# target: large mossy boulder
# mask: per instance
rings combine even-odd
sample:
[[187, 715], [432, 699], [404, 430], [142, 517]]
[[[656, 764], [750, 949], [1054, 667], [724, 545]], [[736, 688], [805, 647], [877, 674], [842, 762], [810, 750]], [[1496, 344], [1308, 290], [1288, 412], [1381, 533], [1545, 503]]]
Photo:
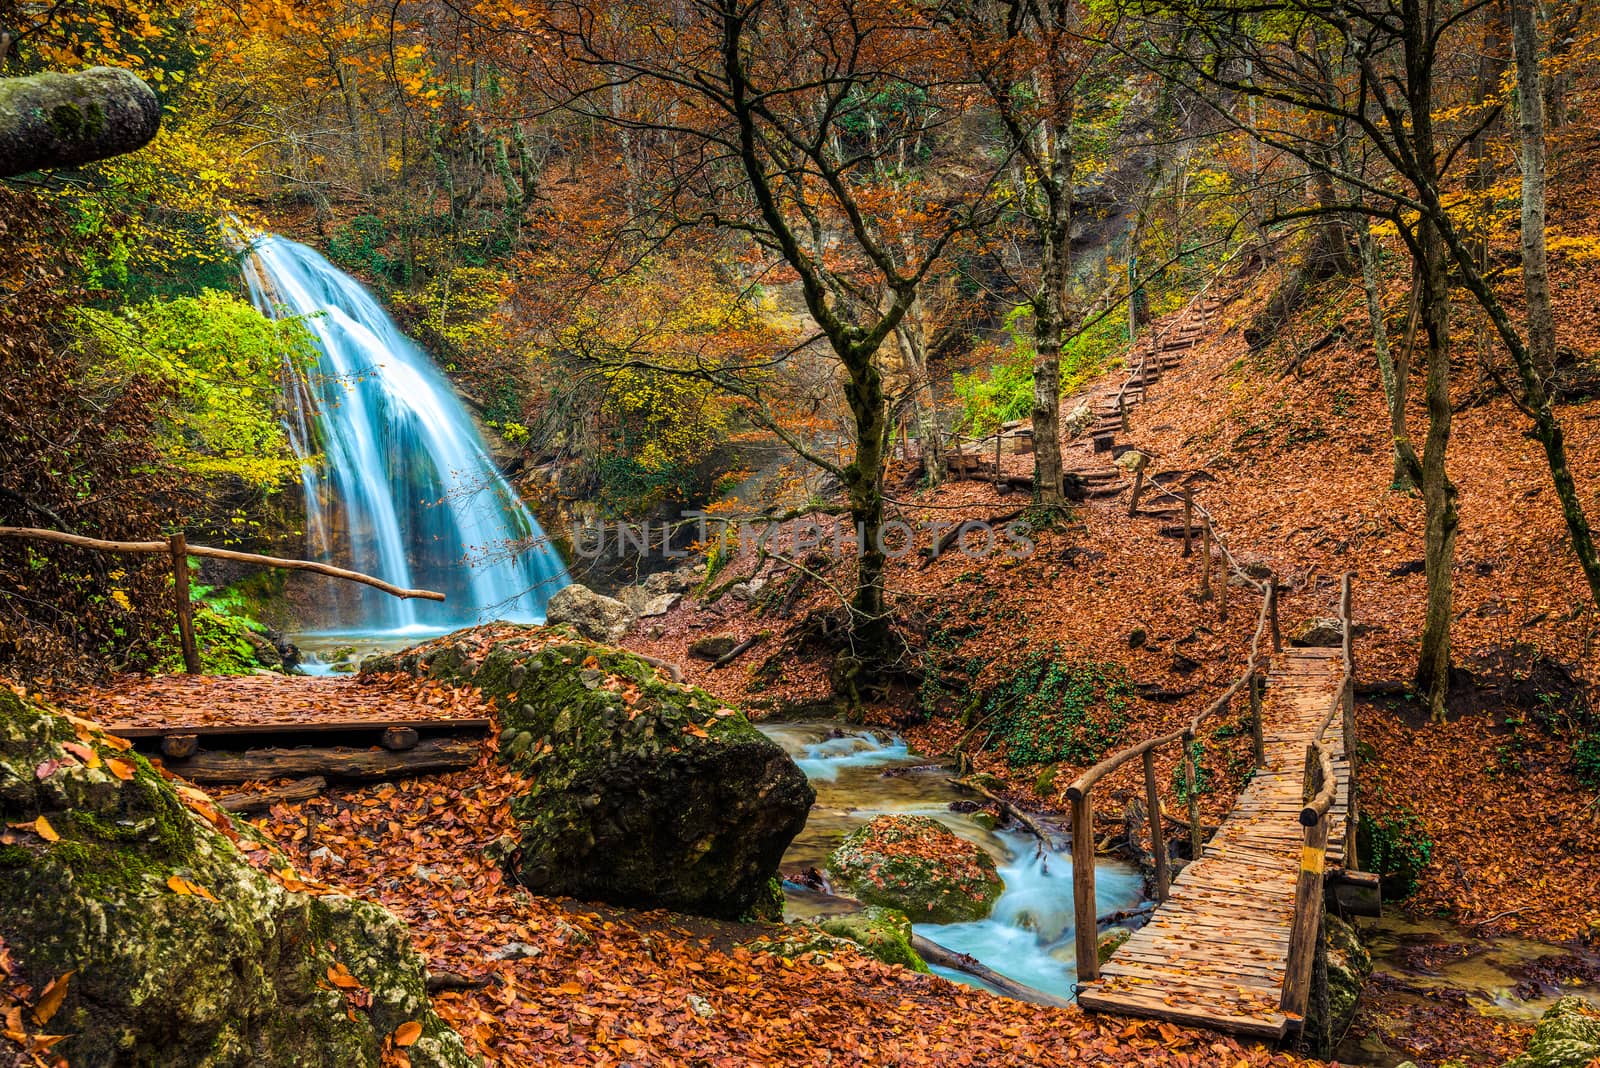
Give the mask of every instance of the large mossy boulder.
[[[163, 778], [151, 765], [87, 721], [67, 716], [0, 687], [0, 808], [7, 829], [0, 836], [0, 933], [36, 993], [66, 974], [66, 995], [44, 1029], [68, 1036], [53, 1050], [74, 1065], [251, 1066], [378, 1066], [396, 1040], [421, 1033], [406, 1050], [413, 1065], [455, 1068], [475, 1064], [457, 1035], [433, 1013], [425, 991], [425, 968], [400, 921], [377, 905], [334, 894], [316, 895], [293, 878], [290, 862], [247, 826], [216, 810], [202, 793]], [[254, 854], [270, 875], [245, 858]]]
[[993, 859], [980, 847], [960, 837], [929, 816], [887, 815], [878, 817], [849, 834], [830, 858], [830, 870], [863, 902], [901, 910], [915, 922], [950, 923], [984, 919], [1004, 889]]
[[863, 911], [823, 919], [818, 925], [826, 934], [850, 940], [860, 946], [870, 955], [886, 963], [902, 966], [921, 973], [929, 973], [930, 969], [912, 946], [912, 924], [906, 914], [898, 910], [869, 904]]
[[1304, 1032], [1311, 1040], [1311, 1051], [1317, 1055], [1332, 1056], [1336, 1038], [1346, 1033], [1355, 1017], [1362, 987], [1372, 973], [1372, 959], [1354, 926], [1329, 912], [1324, 917], [1324, 937], [1326, 944], [1327, 997], [1325, 1014], [1320, 999], [1312, 998]]
[[525, 778], [527, 786], [512, 804], [520, 838], [506, 859], [509, 874], [534, 892], [644, 908], [661, 907], [722, 918], [781, 919], [777, 866], [786, 847], [803, 827], [815, 794], [804, 775], [780, 746], [755, 729], [742, 714], [700, 689], [673, 683], [645, 661], [624, 651], [575, 639], [562, 629], [496, 627], [490, 631], [462, 631], [400, 656], [369, 662], [363, 670], [412, 670], [475, 685], [499, 708], [500, 756]]
[[1570, 996], [1559, 1000], [1541, 1017], [1525, 1054], [1508, 1062], [1505, 1068], [1587, 1068], [1600, 1060], [1600, 1011], [1580, 997]]

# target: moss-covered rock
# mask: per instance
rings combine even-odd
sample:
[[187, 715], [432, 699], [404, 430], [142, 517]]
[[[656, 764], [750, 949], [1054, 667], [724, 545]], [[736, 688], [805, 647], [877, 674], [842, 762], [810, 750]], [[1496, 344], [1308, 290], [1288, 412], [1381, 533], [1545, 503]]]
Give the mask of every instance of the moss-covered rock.
[[802, 924], [798, 929], [791, 929], [781, 938], [764, 938], [745, 943], [746, 947], [755, 952], [765, 953], [791, 960], [803, 960], [818, 963], [844, 948], [856, 948], [853, 941], [827, 933], [818, 927]]
[[1004, 888], [993, 860], [982, 848], [958, 836], [933, 819], [924, 816], [882, 815], [849, 834], [830, 858], [830, 871], [863, 902], [902, 910], [916, 922], [949, 923], [986, 918]]
[[820, 926], [823, 932], [856, 943], [872, 956], [886, 963], [902, 966], [921, 973], [928, 973], [930, 969], [912, 946], [912, 923], [905, 913], [895, 909], [869, 905], [863, 911], [821, 920]]
[[1115, 927], [1107, 931], [1100, 933], [1097, 940], [1097, 958], [1099, 963], [1103, 965], [1108, 963], [1117, 950], [1128, 941], [1132, 934], [1128, 928], [1120, 927]]
[[1525, 1054], [1508, 1062], [1505, 1068], [1587, 1068], [1600, 1058], [1600, 1013], [1580, 997], [1566, 997], [1559, 1000], [1543, 1014]]
[[410, 1020], [422, 1024], [422, 1036], [408, 1051], [412, 1064], [454, 1068], [473, 1064], [459, 1037], [433, 1013], [426, 995], [424, 966], [401, 923], [377, 905], [337, 895], [315, 896], [256, 870], [239, 847], [265, 852], [274, 871], [290, 870], [289, 861], [190, 787], [168, 783], [152, 766], [92, 727], [0, 687], [0, 812], [7, 826], [0, 855], [0, 933], [37, 989], [70, 970], [67, 998], [50, 1023], [50, 1031], [70, 1035], [55, 1049], [75, 1065], [377, 1066], [392, 1032]]
[[803, 826], [816, 794], [784, 749], [755, 729], [742, 714], [700, 689], [672, 683], [647, 662], [629, 653], [569, 636], [563, 628], [499, 628], [479, 633], [463, 631], [402, 655], [365, 663], [364, 670], [411, 670], [475, 685], [500, 707], [500, 757], [525, 777], [528, 787], [512, 802], [521, 840], [507, 861], [508, 872], [532, 891], [637, 907], [663, 907], [724, 918], [779, 918], [782, 898], [773, 881], [783, 852]]

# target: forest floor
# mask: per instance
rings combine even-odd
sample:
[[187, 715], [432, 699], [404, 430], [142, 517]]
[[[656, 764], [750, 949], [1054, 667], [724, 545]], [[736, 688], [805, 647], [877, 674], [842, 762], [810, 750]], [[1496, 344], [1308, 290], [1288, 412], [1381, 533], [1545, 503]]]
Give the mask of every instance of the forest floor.
[[[1469, 944], [1508, 934], [1575, 947], [1600, 945], [1600, 799], [1574, 775], [1574, 726], [1597, 701], [1600, 628], [1567, 536], [1541, 451], [1518, 410], [1465, 358], [1459, 372], [1450, 471], [1459, 489], [1462, 522], [1456, 564], [1455, 691], [1447, 724], [1436, 724], [1405, 698], [1362, 699], [1358, 713], [1363, 754], [1362, 805], [1431, 845], [1414, 893], [1392, 907], [1407, 916], [1451, 924]], [[1384, 404], [1369, 346], [1358, 284], [1325, 293], [1266, 351], [1250, 352], [1240, 329], [1272, 285], [1274, 272], [1264, 269], [1237, 282], [1202, 343], [1162, 379], [1119, 440], [1153, 456], [1152, 469], [1207, 472], [1194, 493], [1237, 558], [1279, 575], [1285, 630], [1335, 614], [1339, 574], [1355, 574], [1358, 682], [1379, 689], [1406, 681], [1418, 646], [1425, 595], [1420, 497], [1393, 489]], [[975, 561], [951, 552], [924, 568], [907, 560], [890, 564], [898, 621], [925, 638], [937, 672], [970, 670], [970, 692], [987, 692], [1040, 650], [1124, 666], [1141, 692], [1165, 691], [1166, 700], [1134, 699], [1119, 744], [1173, 729], [1240, 673], [1260, 599], [1236, 588], [1228, 623], [1198, 593], [1199, 567], [1150, 517], [1127, 515], [1127, 493], [1074, 507], [1069, 522], [1032, 534], [1038, 550], [1025, 559]], [[831, 590], [814, 581], [786, 619], [727, 597], [712, 605], [687, 600], [651, 630], [637, 630], [626, 644], [683, 664], [691, 680], [747, 708], [801, 706], [827, 697], [828, 657], [768, 643], [721, 670], [686, 656], [689, 642], [711, 633], [747, 637], [838, 604]], [[1357, 1026], [1422, 1063], [1498, 1064], [1524, 1043], [1528, 1026], [1458, 997], [1412, 999], [1389, 1009], [1376, 989]], [[984, 518], [1018, 508], [1026, 498], [975, 479], [903, 496], [906, 520]], [[1206, 741], [1209, 787], [1201, 803], [1208, 823], [1227, 810], [1249, 767], [1248, 732], [1226, 723]], [[864, 708], [862, 715], [901, 725], [915, 747], [928, 754], [947, 754], [966, 731], [953, 715], [920, 722], [926, 691]], [[1581, 492], [1600, 511], [1600, 398], [1560, 407]], [[1057, 810], [1076, 768], [1012, 767], [1000, 744], [974, 760], [1036, 806]], [[1575, 315], [1561, 340], [1580, 353], [1600, 353], [1600, 326], [1594, 315]], [[1458, 352], [1477, 352], [1479, 324], [1466, 312], [1458, 317]], [[1591, 287], [1575, 263], [1560, 263], [1557, 289]], [[1095, 463], [1085, 443], [1068, 446], [1068, 470]], [[1007, 474], [1030, 474], [1032, 456], [1005, 456]], [[846, 556], [825, 577], [847, 589], [850, 563]], [[1173, 752], [1159, 769], [1171, 801]], [[752, 566], [748, 554], [726, 566], [726, 576]], [[1089, 388], [1103, 394], [1120, 372]], [[1118, 813], [1114, 788], [1103, 812]]]

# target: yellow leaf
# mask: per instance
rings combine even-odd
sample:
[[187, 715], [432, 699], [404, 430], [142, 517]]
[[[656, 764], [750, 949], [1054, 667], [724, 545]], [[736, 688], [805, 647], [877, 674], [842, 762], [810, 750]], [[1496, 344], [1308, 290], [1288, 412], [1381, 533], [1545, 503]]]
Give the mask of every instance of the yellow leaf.
[[166, 885], [175, 893], [179, 895], [186, 896], [192, 895], [193, 892], [188, 882], [174, 873], [167, 881]]
[[135, 775], [134, 767], [130, 762], [115, 758], [106, 761], [108, 768], [115, 777], [123, 781], [131, 781]]
[[56, 842], [60, 841], [60, 836], [47, 821], [45, 817], [41, 815], [34, 822], [33, 827], [38, 836], [49, 842]]
[[408, 1021], [401, 1024], [394, 1032], [394, 1044], [399, 1047], [408, 1047], [414, 1044], [421, 1036], [423, 1028], [420, 1022], [414, 1021]]

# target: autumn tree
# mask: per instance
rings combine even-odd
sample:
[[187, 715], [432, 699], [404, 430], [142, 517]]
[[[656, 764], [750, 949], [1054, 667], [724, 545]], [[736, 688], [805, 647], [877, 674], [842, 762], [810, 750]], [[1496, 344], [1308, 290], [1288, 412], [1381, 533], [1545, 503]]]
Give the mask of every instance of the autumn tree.
[[[894, 170], [894, 181], [884, 182], [885, 158], [914, 152], [959, 111], [959, 88], [933, 62], [938, 12], [889, 3], [819, 0], [779, 5], [766, 0], [703, 0], [668, 9], [652, 4], [554, 3], [536, 34], [559, 43], [545, 72], [571, 110], [626, 135], [629, 173], [637, 173], [639, 204], [628, 220], [630, 244], [729, 242], [747, 251], [755, 276], [782, 267], [797, 284], [815, 340], [838, 362], [851, 423], [850, 455], [834, 459], [773, 417], [772, 397], [752, 365], [694, 369], [747, 401], [754, 419], [780, 435], [806, 460], [836, 476], [843, 488], [859, 546], [849, 627], [853, 647], [842, 672], [846, 687], [892, 660], [890, 609], [885, 596], [884, 475], [889, 427], [881, 350], [905, 319], [950, 244], [986, 205], [981, 178], [958, 188]], [[631, 108], [614, 106], [617, 89], [626, 88]]]
[[954, 26], [975, 82], [981, 86], [1003, 129], [1003, 150], [1010, 161], [1014, 204], [1038, 253], [1038, 271], [1023, 298], [1033, 320], [1034, 349], [1032, 422], [1035, 454], [1034, 494], [1037, 501], [1049, 505], [1063, 504], [1063, 470], [1059, 425], [1061, 352], [1074, 323], [1071, 305], [1073, 204], [1075, 183], [1074, 123], [1080, 80], [1099, 53], [1079, 30], [1080, 20], [1092, 17], [1077, 0], [1001, 0], [965, 6]]
[[[1453, 62], [1462, 61], [1456, 42], [1483, 5], [1441, 0], [1277, 0], [1245, 9], [1228, 2], [1206, 4], [1175, 14], [1163, 10], [1158, 19], [1178, 21], [1205, 41], [1204, 58], [1189, 58], [1181, 70], [1197, 91], [1209, 91], [1223, 113], [1237, 100], [1263, 100], [1318, 122], [1248, 129], [1252, 137], [1339, 184], [1345, 196], [1274, 216], [1277, 223], [1333, 214], [1379, 217], [1394, 228], [1410, 254], [1418, 287], [1421, 331], [1425, 340], [1427, 431], [1422, 455], [1410, 472], [1422, 489], [1425, 511], [1425, 557], [1429, 591], [1416, 678], [1436, 718], [1442, 718], [1449, 685], [1454, 549], [1459, 522], [1456, 488], [1445, 469], [1453, 412], [1450, 395], [1451, 288], [1457, 277], [1485, 312], [1515, 366], [1521, 388], [1516, 400], [1533, 422], [1534, 433], [1543, 446], [1574, 549], [1594, 595], [1600, 604], [1600, 562], [1566, 457], [1564, 437], [1533, 353], [1486, 274], [1456, 210], [1450, 187], [1452, 165], [1494, 115], [1492, 110], [1451, 107], [1448, 86], [1469, 84], [1469, 79], [1449, 77]], [[1384, 163], [1376, 174], [1343, 168], [1335, 136], [1351, 136]]]

